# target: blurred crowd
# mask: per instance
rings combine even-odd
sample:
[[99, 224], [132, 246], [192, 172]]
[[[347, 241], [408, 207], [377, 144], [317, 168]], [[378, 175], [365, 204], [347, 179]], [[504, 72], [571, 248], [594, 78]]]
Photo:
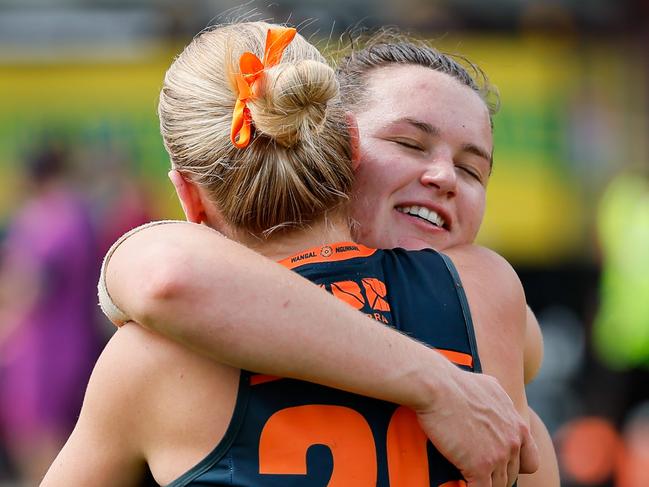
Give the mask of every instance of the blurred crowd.
[[97, 313], [96, 286], [101, 258], [113, 241], [128, 229], [152, 219], [144, 193], [116, 160], [102, 162], [107, 172], [84, 182], [74, 168], [74, 154], [59, 138], [35, 146], [25, 157], [20, 180], [20, 204], [5, 227], [0, 254], [0, 440], [0, 479], [19, 479], [26, 485], [36, 485], [69, 434], [77, 418], [86, 384], [93, 365], [111, 331]]
[[328, 44], [359, 26], [393, 24], [419, 32], [481, 64], [500, 89], [504, 107], [495, 119], [495, 160], [485, 226], [479, 240], [509, 258], [523, 280], [529, 304], [540, 320], [545, 342], [545, 360], [539, 376], [528, 388], [528, 399], [553, 434], [565, 487], [641, 487], [649, 485], [649, 206], [649, 25], [647, 1], [492, 0], [487, 8], [479, 0], [407, 0], [399, 2], [341, 1], [281, 1], [272, 5], [209, 0], [185, 2], [103, 2], [100, 10], [83, 1], [31, 2], [27, 9], [19, 1], [0, 1], [0, 185], [0, 485], [35, 485], [73, 426], [91, 367], [113, 328], [97, 311], [95, 290], [101, 258], [112, 242], [128, 229], [155, 218], [180, 216], [172, 191], [163, 178], [168, 163], [156, 130], [155, 104], [165, 65], [190, 36], [213, 20], [244, 15], [293, 21]]

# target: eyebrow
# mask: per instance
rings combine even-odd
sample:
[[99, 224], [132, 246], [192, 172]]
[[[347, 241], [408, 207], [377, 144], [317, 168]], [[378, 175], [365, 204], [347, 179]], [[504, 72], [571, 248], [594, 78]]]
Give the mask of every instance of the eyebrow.
[[464, 151], [475, 155], [479, 157], [483, 158], [489, 162], [491, 168], [493, 165], [493, 156], [487, 152], [483, 149], [473, 144], [463, 144], [462, 149]]
[[393, 124], [406, 123], [427, 134], [428, 135], [439, 136], [441, 132], [439, 128], [435, 127], [428, 123], [424, 122], [408, 117], [404, 117], [395, 121]]
[[[440, 129], [428, 123], [408, 117], [404, 117], [395, 121], [393, 124], [406, 123], [412, 126], [430, 136], [438, 136], [442, 133]], [[483, 158], [489, 162], [490, 166], [493, 166], [493, 156], [485, 150], [475, 144], [467, 143], [462, 145], [462, 150], [477, 156]]]

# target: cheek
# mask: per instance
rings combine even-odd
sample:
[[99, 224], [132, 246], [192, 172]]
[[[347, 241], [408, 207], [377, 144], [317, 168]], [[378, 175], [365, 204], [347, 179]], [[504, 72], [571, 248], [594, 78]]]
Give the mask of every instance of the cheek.
[[385, 234], [385, 229], [391, 227], [387, 222], [392, 209], [389, 198], [390, 192], [383, 174], [379, 167], [373, 166], [361, 165], [356, 172], [352, 195], [351, 217], [357, 224], [355, 230], [355, 237], [363, 244], [377, 247], [377, 236]]
[[361, 206], [371, 205], [375, 207], [380, 206], [383, 201], [386, 200], [390, 189], [388, 185], [391, 182], [387, 176], [386, 166], [378, 159], [368, 157], [364, 154], [358, 167], [355, 172], [354, 178], [353, 193], [356, 199]]
[[463, 212], [462, 219], [465, 223], [466, 231], [471, 234], [469, 236], [472, 241], [476, 236], [480, 228], [484, 216], [486, 200], [484, 186], [479, 188], [475, 187], [465, 193], [466, 197], [464, 197], [461, 211]]

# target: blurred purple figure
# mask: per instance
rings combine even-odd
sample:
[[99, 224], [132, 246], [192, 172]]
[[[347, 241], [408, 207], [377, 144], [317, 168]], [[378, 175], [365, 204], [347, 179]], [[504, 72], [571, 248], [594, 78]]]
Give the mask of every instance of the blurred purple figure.
[[60, 150], [46, 149], [28, 162], [29, 181], [31, 197], [17, 214], [7, 233], [0, 262], [0, 437], [19, 474], [28, 485], [36, 485], [71, 431], [79, 411], [85, 387], [93, 364], [99, 353], [100, 340], [95, 318], [94, 284], [98, 273], [95, 241], [87, 206], [69, 186], [65, 178], [66, 157]]

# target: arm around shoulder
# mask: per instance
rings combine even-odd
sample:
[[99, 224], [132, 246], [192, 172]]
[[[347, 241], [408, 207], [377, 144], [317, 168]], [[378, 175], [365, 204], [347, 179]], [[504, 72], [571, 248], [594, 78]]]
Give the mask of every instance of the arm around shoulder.
[[521, 451], [521, 472], [534, 472], [538, 465], [538, 454], [530, 435], [529, 413], [524, 386], [524, 345], [526, 330], [526, 316], [527, 312], [524, 293], [520, 280], [511, 266], [506, 260], [491, 250], [473, 245], [452, 248], [446, 252], [453, 261], [461, 278], [471, 311], [483, 372], [496, 378], [511, 399], [524, 422], [519, 424], [521, 437], [524, 439]]
[[291, 271], [201, 225], [185, 223], [173, 223], [146, 228], [125, 239], [117, 248], [106, 265], [106, 285], [112, 300], [131, 319], [219, 362], [236, 367], [274, 375], [297, 378], [408, 405], [431, 401], [430, 397], [423, 398], [421, 383], [441, 382], [452, 365], [424, 346], [365, 316]]

